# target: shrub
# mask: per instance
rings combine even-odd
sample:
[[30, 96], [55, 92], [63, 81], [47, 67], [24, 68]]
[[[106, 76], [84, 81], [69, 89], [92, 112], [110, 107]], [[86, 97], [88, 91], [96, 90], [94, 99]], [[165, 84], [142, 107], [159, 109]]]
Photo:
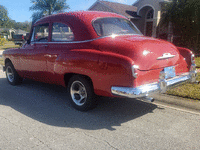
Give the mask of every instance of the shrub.
[[0, 46], [2, 46], [6, 43], [6, 39], [1, 36], [0, 37]]

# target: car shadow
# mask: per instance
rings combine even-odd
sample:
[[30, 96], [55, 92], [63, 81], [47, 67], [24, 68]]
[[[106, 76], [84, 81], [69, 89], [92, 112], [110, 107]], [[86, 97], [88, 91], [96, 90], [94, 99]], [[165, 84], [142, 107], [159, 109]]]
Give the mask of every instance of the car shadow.
[[22, 85], [15, 86], [9, 85], [6, 80], [6, 78], [0, 78], [0, 105], [5, 105], [11, 107], [17, 111], [29, 117], [38, 121], [49, 125], [56, 126], [74, 128], [78, 128], [90, 130], [94, 130], [101, 129], [105, 128], [109, 130], [115, 130], [115, 126], [121, 126], [121, 124], [142, 116], [149, 113], [153, 113], [153, 110], [157, 108], [157, 106], [153, 104], [140, 101], [134, 99], [118, 98], [98, 97], [98, 104], [97, 108], [86, 112], [81, 112], [76, 110], [71, 106], [69, 101], [69, 97], [64, 87], [37, 82], [29, 80], [24, 80]]

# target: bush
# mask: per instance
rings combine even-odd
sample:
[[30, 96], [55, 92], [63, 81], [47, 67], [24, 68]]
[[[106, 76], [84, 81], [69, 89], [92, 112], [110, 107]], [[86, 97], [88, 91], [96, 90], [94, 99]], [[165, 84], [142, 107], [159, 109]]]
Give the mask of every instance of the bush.
[[6, 39], [1, 36], [0, 37], [0, 46], [4, 46], [5, 42], [6, 44]]

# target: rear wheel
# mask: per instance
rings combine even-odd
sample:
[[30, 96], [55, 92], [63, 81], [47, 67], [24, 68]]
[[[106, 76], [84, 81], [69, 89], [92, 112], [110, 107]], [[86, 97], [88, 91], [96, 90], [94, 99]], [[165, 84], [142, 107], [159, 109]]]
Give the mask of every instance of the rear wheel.
[[91, 109], [95, 107], [96, 106], [96, 102], [95, 95], [93, 91], [93, 87], [91, 82], [83, 77], [81, 76], [73, 76], [70, 80], [68, 84], [68, 90], [70, 97], [71, 104], [72, 104], [75, 109], [82, 111], [86, 111]]
[[19, 76], [11, 62], [7, 62], [9, 63], [6, 63], [5, 67], [7, 80], [9, 83], [9, 84], [14, 85], [20, 84], [22, 82], [22, 78]]

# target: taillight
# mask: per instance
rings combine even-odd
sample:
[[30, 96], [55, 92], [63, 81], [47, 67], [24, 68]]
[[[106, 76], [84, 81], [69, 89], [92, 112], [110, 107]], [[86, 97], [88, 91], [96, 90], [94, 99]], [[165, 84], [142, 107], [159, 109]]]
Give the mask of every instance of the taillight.
[[136, 69], [139, 69], [139, 66], [137, 65], [133, 65], [132, 68], [132, 74], [134, 78], [137, 78], [138, 74], [136, 73]]
[[191, 56], [191, 63], [194, 64], [195, 64], [195, 55], [193, 53]]
[[24, 41], [24, 36], [22, 34], [22, 38]]

